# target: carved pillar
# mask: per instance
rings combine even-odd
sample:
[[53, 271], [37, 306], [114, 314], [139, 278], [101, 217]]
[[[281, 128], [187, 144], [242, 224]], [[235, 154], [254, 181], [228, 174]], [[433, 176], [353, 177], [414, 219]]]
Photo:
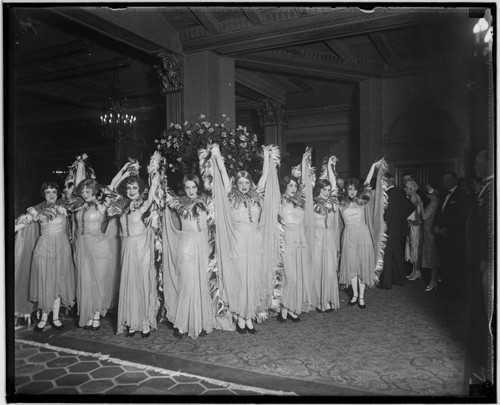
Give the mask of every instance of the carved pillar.
[[279, 146], [283, 153], [285, 151], [282, 149], [283, 143], [284, 133], [286, 126], [284, 105], [273, 100], [265, 100], [260, 108], [258, 112], [262, 127], [264, 128], [264, 142], [266, 145], [273, 144]]
[[161, 52], [156, 55], [160, 58], [160, 64], [154, 66], [160, 80], [160, 89], [161, 93], [166, 99], [166, 112], [165, 127], [169, 126], [171, 122], [177, 123], [181, 123], [184, 121], [183, 116], [183, 57], [165, 52]]

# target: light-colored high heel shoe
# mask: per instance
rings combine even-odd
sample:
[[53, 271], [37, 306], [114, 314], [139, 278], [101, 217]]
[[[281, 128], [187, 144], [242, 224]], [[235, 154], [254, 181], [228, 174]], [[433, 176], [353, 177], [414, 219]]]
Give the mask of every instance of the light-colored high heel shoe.
[[416, 273], [414, 274], [407, 279], [410, 281], [416, 281], [417, 279], [421, 279], [422, 276], [421, 271], [417, 270], [419, 271], [414, 272]]
[[426, 292], [430, 292], [434, 289], [437, 288], [438, 284], [437, 282], [435, 283], [433, 283], [426, 286], [425, 290]]

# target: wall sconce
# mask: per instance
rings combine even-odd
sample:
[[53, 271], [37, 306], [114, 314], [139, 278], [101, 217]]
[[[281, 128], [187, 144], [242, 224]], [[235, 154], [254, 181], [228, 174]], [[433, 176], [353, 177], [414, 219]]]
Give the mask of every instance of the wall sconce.
[[477, 55], [478, 51], [482, 51], [483, 56], [486, 56], [487, 54], [491, 54], [493, 42], [493, 36], [492, 17], [490, 9], [486, 9], [482, 18], [479, 18], [478, 22], [474, 25], [473, 29], [473, 33], [475, 36], [475, 41], [476, 45], [475, 56]]

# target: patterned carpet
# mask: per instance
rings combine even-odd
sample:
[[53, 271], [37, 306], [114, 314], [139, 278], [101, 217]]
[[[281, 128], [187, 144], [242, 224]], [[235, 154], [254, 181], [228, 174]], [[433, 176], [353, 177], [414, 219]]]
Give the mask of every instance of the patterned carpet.
[[[367, 309], [363, 311], [357, 307], [347, 307], [348, 296], [346, 291], [342, 291], [342, 307], [333, 313], [310, 312], [301, 316], [302, 323], [279, 323], [273, 318], [257, 326], [258, 334], [254, 335], [217, 331], [204, 338], [179, 340], [173, 337], [171, 328], [163, 324], [146, 340], [137, 335], [132, 338], [114, 335], [114, 320], [110, 317], [104, 319], [101, 331], [92, 332], [74, 328], [58, 334], [59, 343], [66, 338], [78, 346], [78, 341], [96, 344], [103, 343], [120, 348], [132, 348], [151, 354], [172, 356], [180, 360], [187, 360], [198, 363], [201, 369], [218, 366], [228, 368], [234, 377], [240, 372], [249, 372], [278, 377], [296, 380], [330, 386], [333, 392], [343, 389], [353, 390], [361, 395], [412, 396], [465, 396], [468, 391], [464, 382], [465, 362], [465, 350], [464, 345], [467, 329], [465, 310], [458, 304], [450, 302], [424, 291], [425, 283], [417, 281], [403, 287], [396, 287], [392, 290], [371, 289], [365, 294]], [[20, 337], [37, 339], [31, 331], [24, 331]], [[127, 351], [122, 349], [122, 354], [126, 360]]]

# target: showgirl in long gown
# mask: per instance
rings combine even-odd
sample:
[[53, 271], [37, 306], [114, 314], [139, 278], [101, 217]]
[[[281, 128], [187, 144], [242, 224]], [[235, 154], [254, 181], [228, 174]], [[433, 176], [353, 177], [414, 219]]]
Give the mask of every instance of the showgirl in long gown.
[[423, 220], [423, 234], [422, 257], [421, 267], [431, 269], [431, 279], [425, 290], [427, 291], [431, 291], [438, 285], [438, 270], [440, 266], [440, 259], [438, 250], [436, 244], [436, 236], [433, 231], [434, 218], [438, 209], [440, 200], [438, 191], [433, 189], [429, 184], [426, 188], [428, 195], [429, 203], [425, 208], [422, 216]]
[[[205, 194], [199, 194], [200, 189], [200, 180], [196, 175], [184, 175], [183, 182], [184, 196], [177, 196], [170, 191], [167, 192], [167, 207], [164, 213], [163, 239], [164, 277], [165, 301], [168, 318], [174, 326], [174, 336], [181, 338], [188, 336], [194, 339], [200, 336], [205, 336], [215, 328], [219, 329], [234, 330], [231, 318], [216, 318], [216, 306], [211, 297], [211, 282], [210, 277], [217, 263], [213, 257], [215, 248], [214, 244], [213, 203], [211, 198]], [[180, 221], [180, 230], [175, 227], [173, 215], [177, 215]]]
[[[42, 311], [42, 316], [34, 331], [42, 331], [47, 324], [49, 311], [53, 311], [52, 326], [57, 329], [64, 329], [59, 319], [59, 313], [60, 305], [73, 306], [75, 298], [75, 276], [73, 260], [68, 235], [68, 227], [66, 205], [64, 201], [58, 198], [59, 186], [54, 182], [47, 182], [42, 185], [41, 192], [46, 201], [28, 209], [28, 213], [20, 217], [16, 222], [16, 261], [16, 304], [18, 293], [26, 300], [26, 294], [29, 289], [29, 301], [36, 303], [37, 308]], [[17, 276], [23, 274], [24, 282], [17, 283], [22, 279]], [[36, 230], [36, 235], [33, 239], [32, 229]], [[38, 237], [38, 230], [42, 231]]]
[[71, 208], [74, 213], [76, 227], [74, 227], [75, 241], [74, 259], [77, 277], [77, 287], [76, 292], [79, 318], [79, 326], [85, 329], [100, 330], [100, 317], [105, 316], [108, 310], [116, 306], [117, 302], [119, 282], [119, 249], [118, 228], [116, 219], [108, 219], [106, 214], [107, 202], [99, 200], [95, 197], [100, 192], [97, 180], [90, 178], [81, 181], [85, 172], [85, 161], [81, 158], [77, 163], [77, 174], [75, 182], [77, 198], [71, 203]]
[[316, 182], [314, 189], [314, 244], [312, 266], [311, 270], [312, 302], [313, 306], [320, 312], [330, 312], [340, 307], [338, 280], [338, 261], [340, 228], [338, 202], [334, 193], [332, 196], [332, 185], [337, 186], [333, 172], [333, 166], [337, 158], [331, 156], [327, 163], [327, 167], [323, 169], [323, 174], [320, 179]]
[[282, 308], [278, 316], [278, 322], [286, 322], [287, 318], [294, 322], [300, 322], [298, 315], [302, 312], [308, 312], [311, 308], [311, 296], [309, 274], [309, 270], [311, 266], [311, 253], [310, 236], [312, 225], [312, 220], [307, 221], [307, 213], [312, 219], [312, 183], [308, 176], [308, 161], [312, 155], [309, 148], [303, 156], [301, 168], [302, 181], [300, 183], [297, 176], [284, 176], [283, 183], [286, 188], [281, 197], [281, 204], [279, 213], [284, 230], [283, 263], [284, 280], [283, 285]]
[[[347, 184], [347, 197], [341, 204], [341, 212], [344, 223], [344, 230], [342, 236], [340, 274], [340, 284], [351, 285], [354, 294], [348, 305], [352, 306], [357, 303], [360, 308], [365, 309], [364, 293], [366, 286], [371, 287], [377, 283], [379, 275], [383, 267], [383, 249], [385, 245], [385, 224], [383, 220], [383, 214], [385, 207], [385, 182], [382, 177], [386, 170], [385, 160], [379, 160], [372, 165], [365, 181], [362, 193], [358, 196], [359, 184], [358, 179], [348, 179]], [[370, 184], [374, 172], [377, 167], [378, 171], [375, 193], [373, 193]]]
[[116, 183], [117, 187], [124, 189], [121, 194], [125, 193], [126, 197], [119, 197], [108, 209], [109, 214], [120, 214], [121, 242], [121, 274], [119, 292], [117, 327], [117, 334], [126, 333], [126, 337], [134, 336], [137, 331], [141, 331], [141, 337], [145, 338], [150, 336], [151, 329], [157, 329], [156, 317], [159, 305], [157, 295], [154, 244], [154, 231], [143, 219], [153, 202], [154, 196], [159, 184], [157, 175], [153, 177], [147, 199], [143, 195], [147, 186], [136, 174], [138, 167], [132, 169], [133, 164], [127, 163], [118, 175], [122, 175]]
[[407, 240], [405, 252], [405, 260], [413, 264], [413, 271], [407, 278], [408, 280], [413, 281], [421, 278], [422, 241], [423, 240], [422, 225], [423, 204], [418, 194], [417, 195], [418, 186], [416, 182], [412, 181], [408, 181], [405, 186], [405, 192], [413, 204], [415, 209], [408, 219], [409, 233], [407, 237]]
[[277, 290], [281, 288], [278, 281], [281, 277], [282, 267], [279, 247], [280, 239], [278, 223], [279, 197], [279, 187], [276, 168], [280, 158], [276, 148], [264, 147], [264, 160], [262, 176], [256, 189], [249, 173], [245, 171], [238, 172], [236, 176], [236, 188], [232, 187], [217, 144], [211, 149], [212, 157], [206, 159], [213, 171], [213, 192], [215, 211], [217, 257], [219, 269], [219, 292], [220, 299], [237, 320], [236, 330], [240, 333], [256, 333], [252, 320], [261, 320], [267, 318], [272, 310], [278, 312], [280, 305]]

